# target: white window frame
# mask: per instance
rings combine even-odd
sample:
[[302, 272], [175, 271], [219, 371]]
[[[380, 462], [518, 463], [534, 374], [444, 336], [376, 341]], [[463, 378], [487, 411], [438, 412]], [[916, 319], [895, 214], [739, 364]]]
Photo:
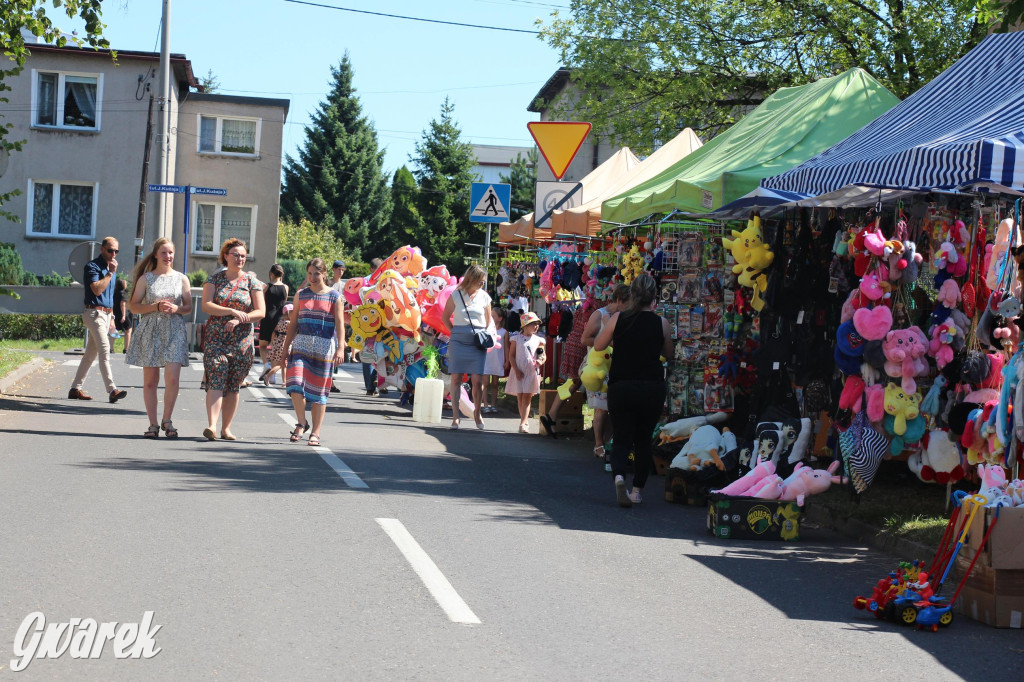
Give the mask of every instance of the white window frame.
[[[95, 239], [97, 222], [98, 200], [100, 186], [98, 182], [67, 181], [44, 179], [40, 178], [34, 179], [29, 178], [27, 188], [26, 237], [38, 239], [55, 239], [85, 241]], [[86, 235], [59, 234], [59, 213], [60, 187], [65, 185], [76, 186], [87, 186], [93, 188], [93, 197], [90, 232]], [[34, 198], [34, 187], [35, 183], [54, 185], [51, 225], [51, 230], [48, 234], [33, 231], [35, 205]]]
[[[258, 117], [216, 115], [197, 113], [196, 148], [198, 154], [204, 155], [225, 156], [247, 158], [258, 158], [260, 153], [262, 119]], [[226, 120], [251, 121], [255, 122], [256, 126], [254, 142], [254, 152], [250, 153], [221, 151], [222, 143], [222, 132], [223, 122]], [[214, 150], [201, 150], [202, 136], [202, 121], [204, 117], [216, 120]]]
[[[63, 131], [99, 132], [101, 128], [101, 122], [103, 95], [103, 73], [96, 73], [80, 72], [51, 69], [32, 69], [31, 90], [31, 127], [44, 130], [53, 129], [59, 129]], [[63, 95], [66, 76], [97, 78], [96, 109], [96, 121], [94, 127], [76, 126], [64, 124], [64, 100]], [[38, 82], [40, 73], [52, 73], [58, 75], [57, 90], [55, 94], [56, 102], [56, 119], [58, 123], [52, 125], [37, 123], [41, 105], [39, 101]]]
[[[222, 208], [226, 206], [230, 207], [251, 208], [252, 214], [249, 238], [245, 240], [247, 247], [247, 262], [255, 260], [254, 254], [255, 250], [255, 239], [257, 228], [258, 205], [237, 203], [222, 203], [193, 199], [190, 208], [190, 224], [189, 247], [193, 255], [208, 255], [219, 256], [220, 245], [224, 242], [221, 236]], [[200, 251], [195, 248], [196, 230], [196, 222], [198, 218], [198, 208], [199, 204], [215, 206], [215, 217], [213, 241], [213, 251]]]

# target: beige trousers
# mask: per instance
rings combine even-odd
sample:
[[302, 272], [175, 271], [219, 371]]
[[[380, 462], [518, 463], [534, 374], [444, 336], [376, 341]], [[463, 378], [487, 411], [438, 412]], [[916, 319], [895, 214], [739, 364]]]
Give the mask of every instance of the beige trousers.
[[108, 336], [112, 314], [96, 309], [86, 308], [82, 315], [84, 324], [88, 332], [88, 342], [74, 381], [71, 388], [76, 389], [81, 389], [94, 361], [98, 360], [100, 371], [108, 394], [116, 388], [113, 378], [110, 363], [110, 342]]

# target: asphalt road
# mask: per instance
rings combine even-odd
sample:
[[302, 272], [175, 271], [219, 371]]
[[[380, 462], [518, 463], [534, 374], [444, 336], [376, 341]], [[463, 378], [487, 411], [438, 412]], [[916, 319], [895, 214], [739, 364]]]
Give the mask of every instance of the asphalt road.
[[[185, 368], [175, 419], [181, 438], [145, 441], [140, 372], [115, 358], [115, 378], [130, 394], [119, 404], [65, 400], [78, 358], [52, 354], [53, 361], [0, 399], [0, 679], [152, 680], [608, 680], [879, 680], [1021, 679], [1023, 633], [992, 629], [962, 618], [938, 634], [902, 629], [851, 607], [898, 559], [877, 554], [827, 530], [805, 527], [800, 543], [721, 541], [706, 535], [704, 509], [671, 505], [661, 500], [662, 478], [651, 478], [644, 504], [627, 511], [616, 507], [610, 478], [590, 455], [587, 439], [568, 441], [515, 433], [517, 419], [509, 413], [489, 418], [487, 432], [420, 425], [394, 399], [362, 396], [358, 366], [346, 366], [328, 410], [321, 450], [287, 441], [291, 404], [269, 391], [245, 391], [234, 429], [240, 442], [208, 442], [199, 435], [205, 424], [200, 370]], [[27, 616], [39, 610], [51, 624], [80, 618], [135, 623], [152, 610], [160, 654], [148, 659], [117, 659], [109, 642], [99, 659], [34, 660], [24, 672], [12, 672], [17, 630]], [[97, 368], [84, 389], [103, 395]]]

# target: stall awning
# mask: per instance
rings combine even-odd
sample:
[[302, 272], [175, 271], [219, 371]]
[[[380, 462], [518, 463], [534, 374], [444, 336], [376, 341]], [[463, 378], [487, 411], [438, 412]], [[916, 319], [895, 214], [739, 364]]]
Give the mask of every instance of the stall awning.
[[563, 211], [556, 211], [552, 217], [552, 228], [555, 233], [597, 236], [601, 231], [601, 205], [606, 199], [616, 196], [657, 176], [671, 166], [702, 146], [700, 139], [690, 128], [686, 128], [671, 140], [662, 146], [630, 171], [615, 182], [599, 190], [595, 188], [587, 187], [587, 199], [582, 205]]
[[[642, 162], [628, 147], [623, 147], [579, 181], [583, 186], [582, 195], [584, 202], [593, 191], [599, 193], [608, 186], [614, 184]], [[531, 212], [512, 223], [501, 223], [499, 229], [499, 241], [505, 243], [523, 243], [529, 240], [544, 241], [553, 239], [555, 234], [561, 234], [559, 230], [550, 228], [542, 229], [536, 228], [534, 224], [534, 216]]]
[[707, 212], [746, 194], [758, 186], [762, 179], [789, 169], [845, 138], [896, 105], [899, 100], [862, 69], [850, 69], [842, 74], [803, 86], [780, 89], [729, 129], [654, 178], [603, 203], [601, 220], [619, 223], [631, 222], [653, 213], [668, 213], [674, 210], [697, 214]]
[[1024, 192], [1024, 91], [1019, 86], [1024, 60], [1024, 32], [991, 35], [935, 79], [869, 125], [793, 169], [765, 180], [763, 186], [814, 195], [824, 194], [852, 184], [923, 191], [934, 189], [951, 190], [975, 187]]

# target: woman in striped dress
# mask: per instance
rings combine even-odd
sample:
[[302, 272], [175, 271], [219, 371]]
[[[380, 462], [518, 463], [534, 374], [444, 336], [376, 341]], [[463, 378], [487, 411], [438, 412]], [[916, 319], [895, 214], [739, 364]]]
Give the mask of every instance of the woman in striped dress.
[[284, 345], [284, 352], [288, 359], [286, 367], [286, 391], [291, 397], [298, 421], [290, 437], [291, 442], [297, 442], [302, 434], [310, 428], [305, 415], [305, 402], [311, 403], [312, 427], [308, 442], [312, 446], [320, 445], [320, 432], [331, 387], [334, 366], [343, 361], [345, 348], [343, 310], [339, 293], [326, 284], [326, 264], [321, 258], [315, 258], [307, 263], [307, 280], [310, 286], [300, 289], [295, 295], [291, 319]]

